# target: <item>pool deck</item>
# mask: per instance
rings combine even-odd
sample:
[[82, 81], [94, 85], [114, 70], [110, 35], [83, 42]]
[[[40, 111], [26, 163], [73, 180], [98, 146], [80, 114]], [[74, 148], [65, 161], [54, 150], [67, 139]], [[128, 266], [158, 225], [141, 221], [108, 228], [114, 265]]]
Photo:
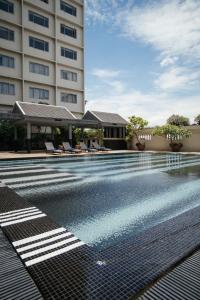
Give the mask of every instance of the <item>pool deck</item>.
[[[28, 271], [44, 299], [84, 299], [121, 300], [138, 297], [139, 293], [184, 260], [200, 249], [200, 206], [143, 232], [132, 238], [123, 241], [98, 253], [78, 239], [70, 232], [58, 225], [45, 214], [9, 188], [2, 185], [0, 189], [0, 227], [7, 238], [23, 264], [24, 271]], [[1, 299], [13, 299], [8, 297], [0, 298]], [[29, 288], [25, 284], [24, 291]]]
[[[43, 151], [33, 151], [32, 153], [28, 153], [24, 151], [14, 152], [11, 151], [11, 152], [0, 151], [0, 160], [17, 159], [28, 159], [39, 158], [60, 157], [79, 156], [97, 155], [108, 154], [127, 153], [136, 153], [140, 151], [134, 150], [113, 150], [111, 151], [101, 151], [93, 153], [89, 152], [83, 152], [79, 154], [62, 153], [61, 155], [55, 155], [47, 153]], [[172, 153], [174, 152], [164, 151], [144, 151], [144, 153]], [[179, 152], [179, 154], [189, 154], [200, 155], [200, 152]]]

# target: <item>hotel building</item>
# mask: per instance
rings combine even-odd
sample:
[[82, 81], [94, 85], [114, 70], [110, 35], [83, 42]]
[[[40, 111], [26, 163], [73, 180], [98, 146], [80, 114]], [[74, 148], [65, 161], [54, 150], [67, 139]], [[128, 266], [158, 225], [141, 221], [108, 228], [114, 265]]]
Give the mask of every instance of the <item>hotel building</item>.
[[48, 104], [58, 106], [64, 106], [72, 112], [75, 117], [82, 118], [84, 114], [85, 101], [84, 98], [84, 5], [82, 0], [0, 0], [0, 110], [11, 111], [16, 101], [29, 102], [39, 104]]

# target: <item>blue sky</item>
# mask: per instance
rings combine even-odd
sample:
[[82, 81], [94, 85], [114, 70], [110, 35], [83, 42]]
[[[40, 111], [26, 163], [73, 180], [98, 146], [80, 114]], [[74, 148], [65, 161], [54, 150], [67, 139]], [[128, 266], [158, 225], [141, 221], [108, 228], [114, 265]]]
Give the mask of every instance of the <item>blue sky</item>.
[[188, 116], [192, 123], [195, 116], [200, 113], [200, 0], [194, 0], [97, 0], [86, 0], [85, 56], [86, 78], [86, 97], [88, 101], [86, 109], [115, 112], [119, 113], [126, 118], [131, 115], [137, 115], [146, 118], [151, 126], [164, 123], [171, 114], [182, 114]]

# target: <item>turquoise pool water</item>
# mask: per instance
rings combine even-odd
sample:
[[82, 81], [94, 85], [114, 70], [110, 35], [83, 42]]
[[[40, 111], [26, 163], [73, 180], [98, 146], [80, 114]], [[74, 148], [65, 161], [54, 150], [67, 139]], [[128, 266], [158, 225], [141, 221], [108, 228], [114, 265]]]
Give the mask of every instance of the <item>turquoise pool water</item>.
[[146, 229], [200, 205], [200, 156], [190, 155], [137, 153], [119, 154], [108, 154], [95, 156], [55, 158], [20, 161], [8, 161], [0, 162], [0, 178], [18, 193], [25, 197], [49, 215], [60, 224], [64, 226], [89, 245], [102, 249], [128, 238]]

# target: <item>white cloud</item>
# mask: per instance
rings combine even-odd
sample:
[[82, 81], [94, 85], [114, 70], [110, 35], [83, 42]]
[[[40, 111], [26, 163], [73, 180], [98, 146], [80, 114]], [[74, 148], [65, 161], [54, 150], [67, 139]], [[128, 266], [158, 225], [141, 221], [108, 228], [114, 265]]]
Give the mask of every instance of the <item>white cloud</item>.
[[113, 70], [109, 69], [94, 69], [92, 72], [92, 74], [101, 79], [114, 78], [119, 76], [120, 72], [120, 71]]
[[172, 96], [170, 97], [164, 93], [143, 93], [139, 91], [135, 90], [131, 90], [121, 93], [114, 93], [110, 95], [107, 93], [105, 88], [104, 93], [100, 93], [88, 94], [89, 101], [86, 108], [88, 109], [101, 111], [114, 112], [118, 113], [127, 119], [132, 115], [137, 115], [142, 117], [148, 120], [150, 126], [160, 125], [165, 123], [168, 117], [173, 114], [180, 114], [188, 116], [193, 123], [194, 117], [198, 114], [197, 107], [199, 107], [200, 96], [176, 97]]
[[157, 87], [164, 90], [184, 89], [188, 89], [194, 86], [199, 83], [199, 87], [200, 85], [200, 72], [198, 71], [190, 70], [186, 68], [180, 67], [171, 67], [170, 69], [160, 75], [158, 79], [154, 80]]
[[174, 65], [178, 59], [177, 57], [166, 57], [164, 58], [160, 61], [161, 68], [162, 67], [166, 67], [172, 65]]
[[187, 57], [191, 59], [196, 58], [200, 59], [200, 0], [181, 0], [155, 1], [151, 0], [146, 6], [134, 7], [128, 11], [124, 11], [120, 13], [116, 17], [118, 24], [122, 26], [122, 30], [126, 36], [132, 39], [140, 39], [161, 51], [164, 57], [181, 56]]

